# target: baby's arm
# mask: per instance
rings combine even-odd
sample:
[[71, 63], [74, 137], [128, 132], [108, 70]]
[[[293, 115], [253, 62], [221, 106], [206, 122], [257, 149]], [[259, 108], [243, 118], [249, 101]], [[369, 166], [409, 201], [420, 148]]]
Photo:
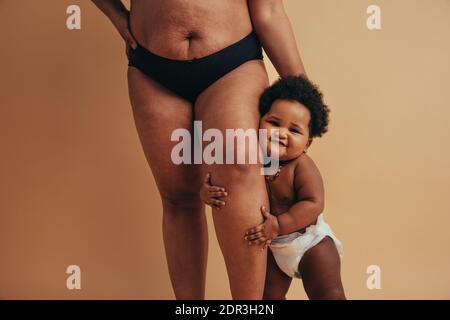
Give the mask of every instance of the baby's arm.
[[324, 191], [323, 182], [320, 173], [311, 158], [305, 156], [297, 162], [294, 174], [294, 185], [298, 201], [290, 207], [288, 211], [276, 216], [269, 213], [265, 207], [261, 207], [261, 211], [264, 218], [264, 222], [257, 226], [247, 230], [244, 239], [251, 245], [256, 244], [258, 245], [263, 244], [263, 248], [267, 247], [278, 235], [285, 235], [302, 229], [314, 223], [317, 218], [323, 210], [324, 206]]
[[319, 170], [311, 158], [307, 157], [303, 157], [303, 159], [299, 159], [295, 171], [294, 183], [298, 201], [294, 205], [290, 207], [288, 211], [282, 214], [277, 216], [279, 227], [279, 234], [282, 235], [288, 234], [304, 228], [314, 223], [324, 209], [324, 190], [323, 181]]
[[221, 206], [225, 206], [225, 201], [219, 199], [227, 196], [228, 195], [224, 187], [215, 186], [211, 184], [211, 173], [206, 173], [202, 186], [200, 190], [200, 197], [203, 202], [208, 205], [220, 211]]

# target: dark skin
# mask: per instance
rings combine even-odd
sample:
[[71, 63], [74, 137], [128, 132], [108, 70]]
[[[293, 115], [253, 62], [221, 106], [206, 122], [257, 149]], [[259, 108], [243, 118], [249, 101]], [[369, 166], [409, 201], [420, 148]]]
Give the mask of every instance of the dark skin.
[[[264, 218], [264, 222], [250, 229], [245, 233], [244, 238], [250, 246], [259, 246], [263, 249], [267, 247], [276, 236], [289, 234], [296, 231], [303, 233], [308, 226], [316, 224], [318, 217], [324, 208], [324, 190], [323, 181], [319, 170], [312, 159], [305, 152], [312, 142], [309, 132], [310, 112], [306, 107], [296, 101], [282, 100], [276, 100], [267, 114], [262, 117], [260, 123], [260, 128], [267, 129], [274, 129], [278, 131], [275, 139], [268, 135], [267, 140], [279, 144], [279, 159], [282, 167], [278, 176], [266, 179], [266, 185], [270, 202], [270, 212], [262, 205], [261, 212]], [[300, 261], [298, 270], [302, 277], [305, 291], [310, 299], [346, 299], [340, 275], [340, 258], [336, 247], [331, 237], [325, 237], [321, 242], [306, 252]], [[270, 250], [268, 256], [264, 295], [264, 299], [285, 299], [292, 280], [278, 266]], [[226, 205], [225, 198], [229, 195], [224, 187], [211, 185], [211, 175], [207, 173], [201, 191], [201, 198], [207, 204], [219, 209]]]
[[[259, 175], [260, 165], [176, 165], [171, 159], [171, 151], [175, 143], [168, 138], [174, 130], [182, 128], [193, 134], [193, 121], [202, 121], [203, 129], [214, 128], [223, 132], [230, 128], [257, 129], [259, 120], [258, 99], [260, 94], [269, 83], [263, 60], [252, 60], [240, 65], [204, 90], [194, 104], [178, 96], [134, 67], [128, 67], [128, 84], [130, 99], [137, 131], [147, 160], [162, 200], [163, 237], [168, 269], [176, 299], [203, 299], [205, 295], [208, 237], [204, 206], [198, 195], [203, 177], [207, 170], [213, 174], [216, 183], [226, 185], [230, 194], [229, 203], [219, 214], [214, 210], [212, 214], [218, 242], [226, 265], [232, 299], [262, 299], [266, 270], [266, 251], [261, 251], [254, 247], [248, 248], [241, 235], [250, 227], [262, 221], [258, 205], [268, 204], [264, 178]], [[130, 11], [118, 0], [91, 0], [95, 5], [107, 16], [125, 42], [127, 51], [139, 44], [157, 55], [176, 60], [189, 60], [213, 54], [245, 37], [254, 29], [264, 49], [280, 76], [297, 75], [305, 73], [292, 28], [281, 0], [130, 0]], [[248, 198], [244, 192], [252, 192], [252, 199]]]

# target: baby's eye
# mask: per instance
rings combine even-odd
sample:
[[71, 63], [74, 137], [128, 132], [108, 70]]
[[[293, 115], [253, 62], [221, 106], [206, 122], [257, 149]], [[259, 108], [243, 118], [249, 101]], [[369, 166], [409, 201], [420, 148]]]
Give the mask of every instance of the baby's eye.
[[279, 125], [277, 121], [273, 120], [269, 120], [268, 122], [273, 125], [276, 126], [278, 126]]
[[295, 129], [290, 129], [290, 131], [297, 134], [301, 134], [299, 130]]

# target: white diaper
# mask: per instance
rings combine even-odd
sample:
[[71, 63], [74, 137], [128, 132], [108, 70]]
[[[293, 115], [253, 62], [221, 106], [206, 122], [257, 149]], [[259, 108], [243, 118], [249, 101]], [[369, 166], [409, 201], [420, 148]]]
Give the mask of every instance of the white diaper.
[[343, 256], [343, 247], [340, 241], [335, 236], [329, 225], [323, 220], [323, 213], [318, 216], [317, 223], [318, 224], [307, 227], [304, 233], [296, 232], [287, 235], [283, 235], [276, 238], [271, 242], [270, 247], [276, 261], [281, 270], [291, 277], [301, 278], [298, 268], [301, 259], [305, 252], [319, 243], [324, 237], [329, 236], [333, 239], [336, 246], [341, 257]]

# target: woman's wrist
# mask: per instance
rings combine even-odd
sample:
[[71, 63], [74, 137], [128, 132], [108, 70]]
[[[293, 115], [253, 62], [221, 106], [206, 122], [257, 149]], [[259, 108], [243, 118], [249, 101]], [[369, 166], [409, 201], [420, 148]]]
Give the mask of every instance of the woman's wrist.
[[92, 1], [108, 18], [114, 25], [116, 25], [118, 20], [122, 18], [124, 13], [128, 12], [127, 8], [124, 5], [121, 0], [92, 0]]

